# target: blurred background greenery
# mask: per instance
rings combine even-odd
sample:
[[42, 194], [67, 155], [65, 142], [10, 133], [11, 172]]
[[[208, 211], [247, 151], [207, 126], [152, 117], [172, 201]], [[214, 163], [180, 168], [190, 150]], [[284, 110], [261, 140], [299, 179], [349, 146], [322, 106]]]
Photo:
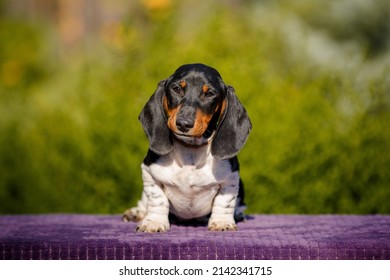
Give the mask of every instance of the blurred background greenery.
[[138, 0], [129, 1], [87, 0], [0, 0], [0, 213], [42, 213], [65, 212], [92, 213], [119, 213], [139, 200], [142, 188], [140, 165], [149, 145], [136, 117], [160, 80], [166, 78], [182, 63], [201, 62], [217, 68], [226, 83], [233, 86], [252, 119], [253, 129], [246, 146], [240, 153], [241, 173], [245, 184], [248, 213], [390, 213], [390, 2], [386, 0], [259, 1], [239, 0], [212, 1]]

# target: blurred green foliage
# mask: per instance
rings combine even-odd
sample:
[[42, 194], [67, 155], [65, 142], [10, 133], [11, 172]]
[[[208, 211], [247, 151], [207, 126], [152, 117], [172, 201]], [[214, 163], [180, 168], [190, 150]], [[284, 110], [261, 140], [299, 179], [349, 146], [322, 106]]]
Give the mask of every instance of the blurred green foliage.
[[[350, 16], [345, 22], [336, 12], [334, 20], [327, 24], [328, 18], [338, 1], [301, 1], [290, 3], [271, 1], [168, 1], [166, 6], [149, 9], [141, 4], [116, 26], [115, 32], [103, 40], [96, 38], [87, 47], [64, 57], [52, 53], [53, 32], [36, 23], [15, 20], [2, 14], [0, 26], [0, 213], [40, 213], [51, 212], [118, 213], [135, 204], [142, 191], [140, 165], [149, 145], [136, 116], [155, 89], [158, 81], [168, 77], [181, 63], [202, 62], [218, 69], [226, 83], [233, 86], [252, 119], [253, 129], [246, 146], [239, 155], [249, 213], [390, 213], [390, 113], [389, 48], [389, 24], [382, 22], [383, 10], [374, 5], [367, 11], [376, 27], [357, 33], [351, 32], [356, 28], [361, 29]], [[387, 42], [375, 33], [380, 29]], [[342, 1], [348, 5], [355, 7], [354, 1]], [[356, 20], [364, 9], [356, 9]], [[387, 1], [373, 1], [383, 6]], [[378, 39], [382, 45], [375, 48]]]

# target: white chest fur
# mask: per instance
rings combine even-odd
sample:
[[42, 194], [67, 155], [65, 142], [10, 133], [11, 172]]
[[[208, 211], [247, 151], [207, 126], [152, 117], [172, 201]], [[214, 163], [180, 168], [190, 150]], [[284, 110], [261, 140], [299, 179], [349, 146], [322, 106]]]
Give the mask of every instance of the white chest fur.
[[151, 164], [150, 166], [142, 165], [143, 171], [151, 175], [154, 181], [161, 186], [170, 203], [170, 211], [179, 217], [187, 219], [204, 216], [210, 213], [214, 199], [221, 185], [228, 181], [239, 181], [238, 172], [231, 172], [230, 164], [228, 160], [221, 161], [212, 157], [209, 145], [193, 148], [175, 142], [173, 151], [169, 154], [158, 159], [156, 163]]

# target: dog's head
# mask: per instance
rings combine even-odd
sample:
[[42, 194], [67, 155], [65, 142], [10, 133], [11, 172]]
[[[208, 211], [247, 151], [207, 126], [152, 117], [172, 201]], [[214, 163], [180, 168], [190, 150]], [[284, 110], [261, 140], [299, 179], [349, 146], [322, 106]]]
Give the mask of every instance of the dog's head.
[[211, 154], [218, 159], [227, 159], [235, 156], [245, 143], [251, 128], [251, 124], [245, 109], [239, 101], [232, 87], [225, 84], [217, 70], [202, 64], [188, 64], [178, 68], [173, 75], [159, 83], [157, 89], [143, 109], [139, 117], [150, 143], [150, 149], [158, 155], [168, 154], [172, 149], [172, 136], [190, 145], [201, 145], [211, 140]]

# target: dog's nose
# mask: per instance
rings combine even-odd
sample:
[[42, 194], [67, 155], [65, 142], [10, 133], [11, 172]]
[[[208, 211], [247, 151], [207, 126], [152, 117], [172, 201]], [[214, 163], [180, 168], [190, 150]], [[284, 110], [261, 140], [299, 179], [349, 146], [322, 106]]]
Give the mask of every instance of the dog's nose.
[[194, 122], [192, 120], [185, 118], [179, 118], [178, 120], [177, 118], [176, 124], [177, 128], [182, 132], [187, 132], [194, 126]]

